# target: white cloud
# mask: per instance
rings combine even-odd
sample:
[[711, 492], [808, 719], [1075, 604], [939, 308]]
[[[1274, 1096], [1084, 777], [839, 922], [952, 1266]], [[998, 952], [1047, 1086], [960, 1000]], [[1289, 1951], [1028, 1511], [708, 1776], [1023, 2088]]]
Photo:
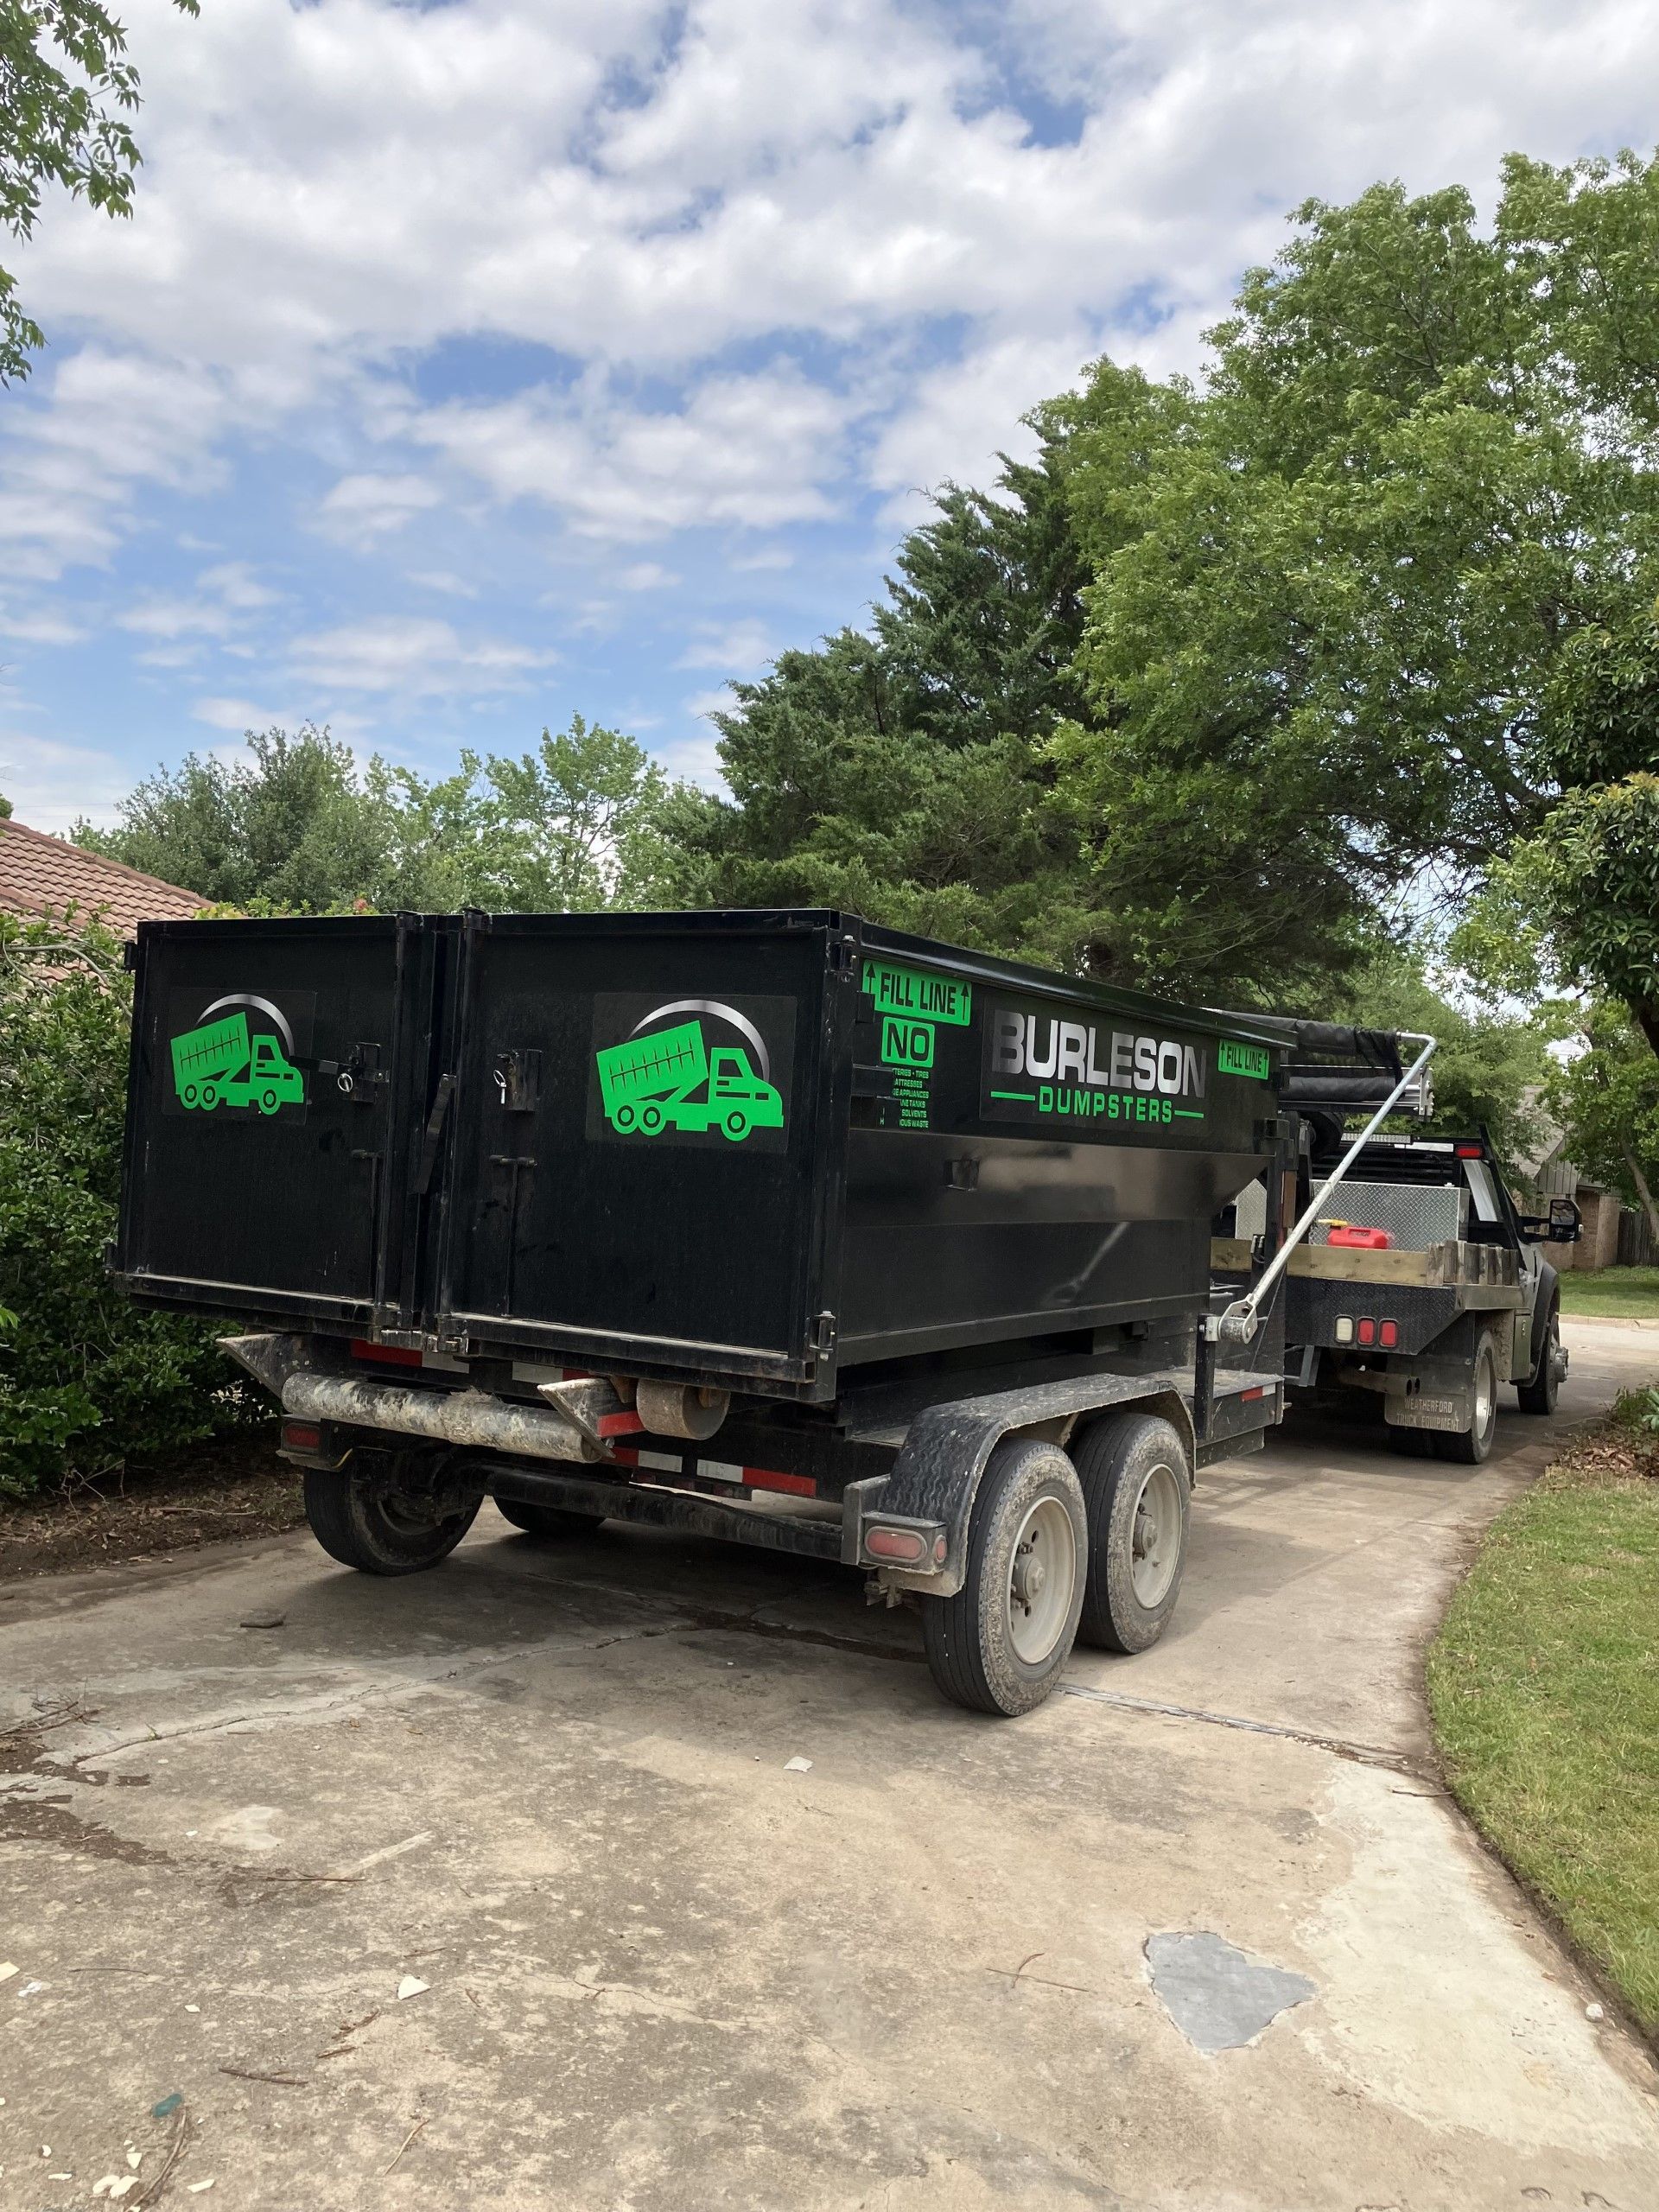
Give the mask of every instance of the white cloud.
[[0, 633], [24, 643], [52, 646], [81, 643], [88, 633], [84, 627], [72, 620], [43, 608], [0, 613]]
[[131, 773], [110, 753], [0, 728], [0, 788], [12, 803], [15, 818], [30, 827], [60, 835], [83, 817], [103, 827], [115, 821], [117, 804], [131, 785]]
[[293, 670], [299, 681], [319, 689], [410, 696], [477, 695], [522, 688], [531, 675], [555, 664], [556, 654], [497, 639], [462, 639], [448, 621], [406, 616], [388, 616], [337, 627], [296, 639], [292, 648]]
[[596, 379], [570, 397], [542, 386], [497, 403], [438, 406], [410, 419], [407, 433], [478, 477], [501, 500], [532, 499], [559, 509], [581, 535], [645, 540], [709, 524], [733, 524], [757, 529], [831, 516], [836, 505], [826, 486], [842, 468], [848, 403], [786, 364], [765, 372], [709, 376], [677, 409], [643, 411], [618, 398], [607, 379]]
[[642, 562], [625, 568], [616, 579], [620, 588], [631, 592], [646, 592], [671, 588], [683, 581], [679, 575], [656, 562]]
[[755, 620], [742, 620], [729, 625], [701, 625], [702, 634], [682, 653], [674, 664], [679, 668], [718, 668], [745, 675], [758, 669], [774, 657], [776, 649], [768, 638], [764, 624]]
[[403, 526], [415, 515], [440, 503], [442, 493], [430, 481], [413, 474], [348, 475], [340, 480], [325, 497], [317, 512], [317, 528], [348, 544], [360, 548]]
[[[251, 729], [264, 730], [275, 727], [292, 728], [304, 719], [289, 711], [261, 706], [242, 698], [217, 696], [198, 698], [192, 710], [194, 718], [212, 728], [241, 733]], [[240, 758], [240, 747], [229, 749], [234, 757]]]
[[[148, 594], [116, 616], [117, 626], [134, 633], [172, 643], [190, 637], [229, 641], [247, 627], [245, 618], [278, 604], [281, 594], [259, 582], [250, 563], [230, 561], [202, 569], [195, 578], [196, 596]], [[143, 657], [153, 665], [179, 664], [154, 653]]]
[[706, 719], [718, 713], [728, 713], [734, 710], [739, 703], [736, 695], [729, 686], [723, 685], [719, 688], [698, 692], [687, 696], [682, 702], [683, 709], [688, 715], [699, 719]]

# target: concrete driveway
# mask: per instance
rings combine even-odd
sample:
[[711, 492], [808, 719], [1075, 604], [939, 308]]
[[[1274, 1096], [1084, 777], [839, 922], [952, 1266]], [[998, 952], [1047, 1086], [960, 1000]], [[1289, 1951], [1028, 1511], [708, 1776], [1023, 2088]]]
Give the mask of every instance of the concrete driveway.
[[462, 1551], [432, 1576], [378, 1584], [334, 1567], [304, 1535], [0, 1592], [0, 1719], [33, 1719], [0, 1763], [0, 2205], [35, 2208], [151, 2200], [310, 2212], [387, 2206], [698, 2212], [718, 2207], [1325, 2209], [1567, 2206], [1646, 2212], [1659, 2200], [1659, 2106], [1648, 2057], [1611, 2020], [1586, 2017], [1591, 1990], [1427, 1778], [1419, 1652], [1481, 1524], [1541, 1463], [1562, 1426], [1659, 1370], [1659, 1333], [1575, 1325], [1573, 1377], [1556, 1423], [1508, 1415], [1485, 1469], [1399, 1459], [1306, 1431], [1204, 1481], [1176, 1627], [1139, 1660], [1078, 1655], [1063, 1694], [1019, 1723], [977, 1720], [936, 1701], [909, 1614], [865, 1611], [857, 1583], [799, 1562], [616, 1529], [563, 1551], [536, 1547], [487, 1510]]

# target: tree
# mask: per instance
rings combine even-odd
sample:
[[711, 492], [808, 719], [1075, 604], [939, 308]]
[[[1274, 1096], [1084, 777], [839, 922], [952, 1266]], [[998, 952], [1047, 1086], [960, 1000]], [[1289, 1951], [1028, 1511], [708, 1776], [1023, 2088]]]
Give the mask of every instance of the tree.
[[[125, 31], [97, 0], [0, 0], [0, 223], [20, 242], [32, 235], [44, 188], [54, 183], [111, 216], [130, 216], [139, 151], [126, 118], [139, 106], [138, 73], [126, 58]], [[0, 267], [0, 385], [28, 375], [29, 353], [45, 344], [44, 334], [20, 307], [14, 278]], [[197, 15], [199, 0], [172, 0], [182, 13]]]
[[108, 832], [77, 824], [76, 841], [230, 906], [302, 912], [348, 909], [451, 911], [469, 904], [497, 911], [555, 911], [654, 902], [666, 865], [662, 823], [673, 793], [668, 779], [632, 738], [574, 719], [565, 733], [543, 732], [538, 750], [515, 759], [463, 753], [457, 773], [434, 782], [373, 757], [359, 775], [352, 750], [323, 728], [247, 733], [248, 758], [233, 765], [194, 755], [141, 783], [122, 804], [118, 827]]
[[1580, 1024], [1583, 1050], [1554, 1071], [1548, 1094], [1550, 1108], [1563, 1128], [1565, 1153], [1584, 1171], [1643, 1211], [1656, 1239], [1659, 1232], [1659, 1062], [1621, 1005], [1593, 1000], [1582, 1009]]
[[72, 1471], [100, 1472], [265, 1415], [265, 1409], [229, 1380], [211, 1327], [179, 1316], [142, 1312], [111, 1282], [105, 1255], [115, 1232], [120, 1185], [131, 1000], [118, 942], [95, 924], [73, 916], [25, 924], [0, 914], [0, 1496], [18, 1496]]
[[[1604, 232], [1649, 234], [1659, 201], [1659, 164], [1554, 169], [1512, 161], [1496, 226], [1484, 234], [1460, 190], [1410, 200], [1397, 186], [1377, 186], [1344, 209], [1309, 203], [1280, 260], [1248, 276], [1185, 434], [1151, 455], [1127, 531], [1098, 564], [1079, 661], [1090, 709], [1056, 739], [1060, 798], [1095, 835], [1087, 850], [1113, 938], [1092, 959], [1155, 980], [1207, 979], [1224, 960], [1268, 981], [1293, 947], [1274, 934], [1274, 906], [1289, 906], [1339, 965], [1424, 874], [1443, 897], [1465, 890], [1536, 823], [1552, 795], [1537, 746], [1550, 676], [1567, 642], [1592, 624], [1627, 620], [1659, 530], [1652, 414], [1652, 280], [1601, 249]], [[1618, 282], [1597, 294], [1596, 255]], [[1633, 333], [1625, 353], [1613, 341], [1621, 316]]]

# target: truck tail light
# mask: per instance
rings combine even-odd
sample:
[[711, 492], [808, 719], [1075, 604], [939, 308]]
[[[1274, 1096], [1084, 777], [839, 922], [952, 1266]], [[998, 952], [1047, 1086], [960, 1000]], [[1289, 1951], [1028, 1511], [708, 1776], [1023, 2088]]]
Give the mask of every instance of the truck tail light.
[[1397, 1345], [1399, 1338], [1398, 1322], [1391, 1319], [1385, 1319], [1381, 1322], [1379, 1329], [1379, 1342], [1384, 1349], [1393, 1349]]
[[1357, 1341], [1363, 1345], [1371, 1345], [1376, 1339], [1376, 1325], [1374, 1318], [1365, 1317], [1358, 1319], [1357, 1326]]

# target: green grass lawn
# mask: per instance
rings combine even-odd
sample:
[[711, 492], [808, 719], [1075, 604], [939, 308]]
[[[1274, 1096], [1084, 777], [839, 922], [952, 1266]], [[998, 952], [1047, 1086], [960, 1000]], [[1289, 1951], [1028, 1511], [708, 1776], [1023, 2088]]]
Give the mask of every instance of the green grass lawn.
[[1659, 1267], [1632, 1267], [1588, 1272], [1563, 1271], [1560, 1277], [1561, 1309], [1564, 1313], [1588, 1316], [1659, 1319]]
[[1616, 1986], [1650, 2034], [1659, 2034], [1659, 1449], [1639, 1428], [1640, 1400], [1622, 1399], [1611, 1422], [1581, 1444], [1495, 1522], [1428, 1656], [1429, 1699], [1446, 1771], [1458, 1800], [1516, 1873], [1547, 1900], [1576, 1942]]

